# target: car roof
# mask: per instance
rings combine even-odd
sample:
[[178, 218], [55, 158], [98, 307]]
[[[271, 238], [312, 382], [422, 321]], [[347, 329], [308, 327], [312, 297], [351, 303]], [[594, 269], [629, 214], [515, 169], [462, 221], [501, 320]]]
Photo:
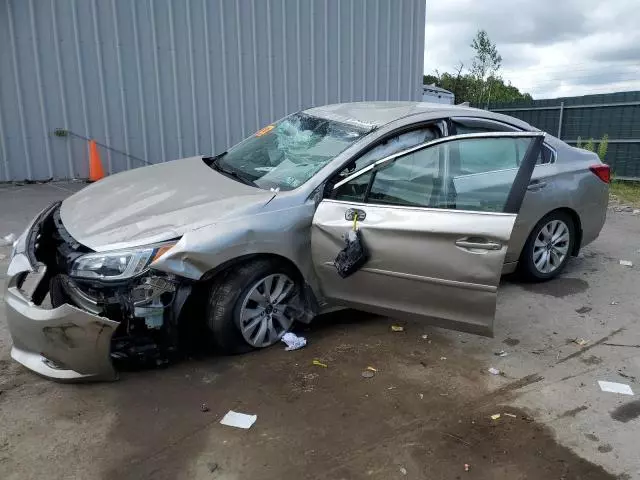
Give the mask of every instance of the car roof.
[[359, 125], [363, 127], [377, 128], [408, 116], [420, 115], [431, 116], [438, 118], [453, 116], [467, 116], [480, 117], [504, 121], [523, 129], [534, 130], [530, 125], [515, 118], [485, 110], [459, 105], [452, 105], [422, 102], [402, 102], [377, 101], [373, 102], [358, 102], [334, 104], [310, 108], [303, 112], [318, 117], [341, 122]]

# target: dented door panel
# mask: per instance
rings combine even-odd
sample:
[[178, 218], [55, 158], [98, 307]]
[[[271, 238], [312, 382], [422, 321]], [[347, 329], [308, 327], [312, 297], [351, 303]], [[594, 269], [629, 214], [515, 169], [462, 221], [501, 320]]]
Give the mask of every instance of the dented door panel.
[[[410, 316], [425, 319], [434, 324], [485, 335], [491, 335], [499, 279], [511, 231], [516, 218], [515, 214], [487, 214], [479, 212], [457, 212], [445, 210], [379, 206], [324, 200], [315, 214], [312, 236], [312, 253], [323, 294], [329, 298], [366, 311], [394, 316]], [[351, 207], [366, 211], [366, 218], [357, 225], [371, 257], [364, 267], [347, 279], [340, 278], [333, 265], [334, 258], [343, 245], [342, 235], [352, 227], [353, 222], [345, 220], [345, 214]], [[460, 246], [455, 243], [463, 239], [474, 240], [474, 236], [499, 246], [488, 249]]]

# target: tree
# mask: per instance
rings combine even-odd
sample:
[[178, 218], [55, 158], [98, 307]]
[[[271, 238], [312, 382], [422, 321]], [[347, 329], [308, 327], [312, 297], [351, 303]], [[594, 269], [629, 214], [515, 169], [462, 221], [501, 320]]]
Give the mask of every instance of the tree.
[[496, 45], [491, 42], [486, 31], [480, 29], [473, 39], [470, 46], [475, 52], [471, 67], [467, 73], [463, 73], [464, 65], [461, 61], [453, 73], [435, 71], [435, 75], [423, 75], [423, 84], [432, 84], [450, 91], [455, 95], [456, 103], [468, 102], [480, 106], [486, 106], [491, 102], [507, 102], [532, 100], [532, 96], [527, 93], [522, 93], [510, 83], [505, 83], [498, 73], [501, 66], [502, 58], [497, 49]]
[[491, 42], [486, 31], [481, 29], [476, 34], [470, 46], [475, 52], [470, 72], [476, 81], [475, 96], [475, 102], [480, 105], [486, 93], [488, 102], [492, 85], [495, 82], [492, 82], [501, 66], [502, 58], [498, 52], [495, 44]]

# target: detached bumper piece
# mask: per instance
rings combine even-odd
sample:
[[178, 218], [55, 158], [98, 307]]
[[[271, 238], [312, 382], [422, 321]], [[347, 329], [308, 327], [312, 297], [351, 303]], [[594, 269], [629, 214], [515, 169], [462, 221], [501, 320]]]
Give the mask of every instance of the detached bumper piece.
[[[51, 309], [47, 309], [37, 306], [20, 290], [19, 285], [27, 281], [27, 277], [33, 275], [36, 279], [28, 279], [35, 283], [35, 289], [46, 275], [43, 265], [36, 273], [26, 270], [22, 270], [9, 277], [6, 299], [7, 307], [7, 321], [13, 339], [12, 358], [38, 374], [61, 381], [100, 380], [115, 380], [118, 376], [110, 360], [111, 338], [119, 323], [110, 319], [89, 313], [67, 304]], [[11, 264], [24, 264], [25, 258], [18, 258], [24, 255], [18, 253]]]

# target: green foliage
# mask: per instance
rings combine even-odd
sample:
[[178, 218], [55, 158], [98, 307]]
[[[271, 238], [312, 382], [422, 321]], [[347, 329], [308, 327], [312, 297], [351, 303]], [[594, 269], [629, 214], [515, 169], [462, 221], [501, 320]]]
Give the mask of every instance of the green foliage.
[[514, 86], [504, 81], [498, 74], [502, 60], [495, 44], [491, 42], [486, 31], [479, 29], [470, 46], [476, 52], [472, 61], [472, 65], [468, 72], [463, 73], [464, 64], [461, 62], [454, 73], [440, 73], [436, 70], [435, 75], [423, 75], [423, 84], [432, 84], [450, 91], [454, 93], [456, 103], [469, 102], [481, 106], [490, 102], [532, 101], [532, 96], [527, 93], [522, 93]]
[[599, 144], [598, 148], [598, 152], [597, 152], [600, 159], [600, 160], [604, 162], [608, 149], [609, 138], [608, 134], [604, 134]]
[[[597, 153], [597, 154], [601, 161], [604, 161], [608, 150], [609, 137], [608, 134], [604, 134], [600, 140], [596, 141], [592, 138], [589, 139], [586, 144], [583, 144], [580, 136], [577, 139], [576, 147], [592, 152]], [[595, 143], [598, 143], [598, 146], [596, 150]]]
[[593, 138], [590, 138], [584, 146], [583, 149], [588, 150], [586, 151], [594, 152], [594, 142]]
[[492, 85], [492, 79], [501, 67], [502, 57], [498, 52], [495, 44], [491, 42], [486, 31], [481, 29], [476, 34], [470, 46], [475, 51], [470, 72], [471, 77], [475, 80], [473, 87], [474, 99], [476, 103], [480, 104], [488, 93], [489, 96]]

